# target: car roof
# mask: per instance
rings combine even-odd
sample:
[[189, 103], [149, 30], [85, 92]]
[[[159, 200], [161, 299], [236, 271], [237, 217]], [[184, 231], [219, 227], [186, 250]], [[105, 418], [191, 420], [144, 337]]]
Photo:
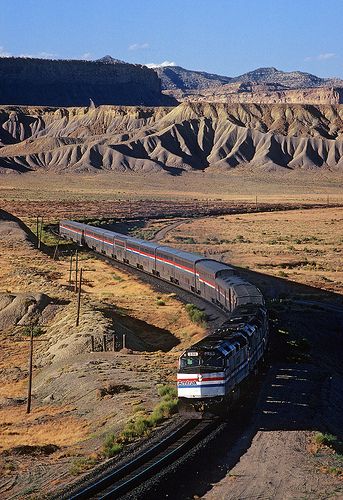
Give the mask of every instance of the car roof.
[[203, 256], [199, 254], [195, 254], [181, 250], [170, 247], [164, 246], [158, 246], [157, 251], [162, 250], [160, 251], [165, 251], [172, 255], [181, 259], [183, 259], [189, 262], [192, 262], [193, 264], [198, 261], [204, 259], [204, 257]]

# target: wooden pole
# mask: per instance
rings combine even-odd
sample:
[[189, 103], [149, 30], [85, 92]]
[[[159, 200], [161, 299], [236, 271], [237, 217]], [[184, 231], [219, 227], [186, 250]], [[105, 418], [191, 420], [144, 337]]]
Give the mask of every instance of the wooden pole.
[[71, 285], [72, 281], [72, 272], [73, 260], [73, 256], [71, 253], [70, 257], [70, 261], [69, 274], [69, 285]]
[[35, 327], [31, 326], [30, 339], [30, 343], [29, 364], [29, 376], [28, 387], [27, 408], [27, 414], [29, 414], [31, 410], [31, 405], [32, 385], [32, 377], [33, 357], [33, 338], [34, 328]]
[[38, 250], [40, 248], [39, 239], [39, 216], [37, 216], [36, 219], [36, 228], [37, 242], [37, 246]]
[[81, 292], [82, 278], [82, 274], [83, 270], [81, 267], [80, 272], [80, 277], [78, 295], [77, 312], [76, 326], [79, 326], [80, 313], [81, 297]]
[[91, 335], [91, 352], [94, 352], [94, 337], [95, 336]]
[[43, 223], [43, 217], [41, 217], [40, 231], [39, 240], [39, 248], [41, 248], [42, 237]]
[[123, 334], [122, 339], [122, 345], [123, 343], [122, 348], [125, 349], [126, 347], [126, 334]]
[[55, 247], [53, 258], [53, 260], [57, 260], [58, 255], [59, 245], [60, 238], [58, 237], [57, 243]]
[[76, 250], [75, 255], [75, 292], [79, 291], [78, 290], [78, 250]]

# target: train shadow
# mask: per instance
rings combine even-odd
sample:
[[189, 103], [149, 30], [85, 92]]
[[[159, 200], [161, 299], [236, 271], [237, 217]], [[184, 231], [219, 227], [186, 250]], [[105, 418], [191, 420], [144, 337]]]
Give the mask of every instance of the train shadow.
[[112, 321], [113, 329], [121, 338], [124, 333], [126, 336], [126, 347], [136, 351], [145, 351], [149, 352], [160, 351], [167, 352], [180, 343], [180, 341], [168, 330], [157, 327], [135, 317], [130, 314], [130, 310], [123, 308], [119, 309], [113, 306], [107, 304], [106, 307], [103, 306], [99, 308], [103, 315]]

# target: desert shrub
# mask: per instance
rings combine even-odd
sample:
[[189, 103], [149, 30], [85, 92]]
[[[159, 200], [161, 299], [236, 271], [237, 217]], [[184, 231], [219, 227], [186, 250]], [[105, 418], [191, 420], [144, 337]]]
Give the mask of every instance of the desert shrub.
[[106, 438], [103, 447], [104, 454], [109, 458], [110, 458], [114, 456], [119, 453], [122, 449], [122, 444], [118, 443], [117, 440], [116, 436], [113, 434], [109, 434]]
[[75, 459], [72, 463], [70, 468], [70, 472], [72, 475], [76, 475], [81, 474], [86, 471], [94, 467], [95, 466], [97, 462], [95, 458], [91, 457], [80, 457]]
[[193, 323], [199, 324], [202, 325], [205, 323], [206, 319], [206, 313], [202, 311], [193, 304], [189, 303], [185, 307], [189, 317]]
[[177, 391], [175, 387], [174, 386], [166, 385], [159, 385], [158, 388], [158, 392], [159, 396], [163, 398], [163, 397], [167, 396], [171, 398], [176, 398], [177, 396]]
[[177, 235], [173, 238], [175, 238], [175, 240], [181, 242], [185, 244], [195, 244], [197, 243], [195, 239], [191, 237], [186, 237], [178, 235]]
[[158, 299], [156, 302], [157, 305], [160, 306], [165, 306], [166, 304], [164, 300], [162, 299]]
[[140, 437], [149, 435], [151, 429], [155, 427], [171, 415], [177, 411], [177, 395], [176, 388], [168, 385], [160, 385], [158, 388], [158, 393], [162, 399], [154, 408], [150, 415], [146, 415], [143, 411], [135, 412], [137, 413], [134, 418], [127, 422], [124, 428], [118, 436], [112, 434], [108, 435], [104, 443], [103, 450], [106, 457], [111, 457], [118, 453], [122, 450], [123, 445], [128, 443]]
[[114, 395], [129, 391], [133, 388], [130, 387], [125, 384], [113, 384], [107, 383], [105, 386], [97, 388], [96, 393], [97, 398], [100, 399], [108, 395]]
[[[33, 329], [33, 337], [37, 337], [44, 334], [45, 332], [45, 330], [39, 326], [34, 326]], [[26, 326], [23, 331], [23, 335], [26, 336], [30, 337], [31, 335], [31, 331], [32, 327], [30, 326]]]
[[320, 433], [320, 432], [315, 435], [315, 442], [319, 445], [323, 445], [327, 446], [331, 448], [336, 452], [342, 455], [343, 451], [343, 441], [339, 440], [338, 437], [329, 433]]
[[162, 397], [162, 401], [154, 408], [152, 414], [148, 417], [149, 425], [152, 427], [154, 427], [164, 420], [169, 417], [176, 412], [177, 408], [177, 393], [176, 388], [168, 385], [163, 385], [158, 387], [158, 394]]

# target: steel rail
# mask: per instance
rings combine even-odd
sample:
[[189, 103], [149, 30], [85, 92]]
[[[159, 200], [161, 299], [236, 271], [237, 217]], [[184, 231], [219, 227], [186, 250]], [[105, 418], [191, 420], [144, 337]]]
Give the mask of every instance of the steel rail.
[[67, 498], [70, 500], [85, 500], [90, 498], [113, 499], [118, 498], [152, 477], [179, 458], [183, 454], [197, 444], [200, 440], [211, 432], [218, 424], [218, 420], [205, 421], [203, 420], [189, 420], [175, 431], [128, 462], [109, 473], [103, 477], [81, 488]]

